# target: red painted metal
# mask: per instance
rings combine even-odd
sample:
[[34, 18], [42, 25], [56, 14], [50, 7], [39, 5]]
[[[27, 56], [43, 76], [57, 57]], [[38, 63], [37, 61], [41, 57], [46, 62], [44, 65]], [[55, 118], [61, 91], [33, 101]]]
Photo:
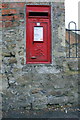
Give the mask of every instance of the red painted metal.
[[[26, 24], [27, 22], [26, 26], [27, 30], [26, 28], [26, 63], [29, 64], [35, 64], [39, 63], [37, 64], [42, 63], [47, 64], [51, 63], [51, 28], [50, 13], [50, 6], [32, 5], [27, 5], [26, 8]], [[35, 40], [36, 38], [35, 38], [36, 36], [37, 35], [37, 39], [40, 34], [43, 40], [39, 39], [40, 40]], [[37, 15], [36, 15], [32, 13], [30, 15], [30, 12], [36, 12], [34, 13], [38, 12], [37, 13]], [[40, 33], [37, 32], [37, 28], [38, 29]], [[36, 30], [36, 35], [35, 34], [35, 28]], [[39, 13], [40, 11], [40, 14], [38, 14]], [[41, 15], [42, 13], [42, 17]], [[47, 13], [49, 14], [46, 14]], [[32, 16], [33, 15], [35, 16]]]

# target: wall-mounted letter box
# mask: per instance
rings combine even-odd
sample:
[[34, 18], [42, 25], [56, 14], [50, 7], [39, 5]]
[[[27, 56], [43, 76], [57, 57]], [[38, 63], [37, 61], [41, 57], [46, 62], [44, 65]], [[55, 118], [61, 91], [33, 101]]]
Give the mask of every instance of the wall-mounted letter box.
[[42, 6], [36, 5], [27, 5], [26, 8], [26, 63], [28, 64], [33, 63], [37, 64], [35, 63], [48, 63], [48, 65], [51, 61], [51, 25], [50, 14], [51, 16], [50, 11], [50, 6], [46, 6], [40, 5]]

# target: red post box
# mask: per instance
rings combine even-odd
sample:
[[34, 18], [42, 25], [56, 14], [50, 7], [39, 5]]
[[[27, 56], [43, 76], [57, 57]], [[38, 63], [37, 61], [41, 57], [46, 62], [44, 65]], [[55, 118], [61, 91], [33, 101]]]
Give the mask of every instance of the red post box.
[[47, 64], [51, 63], [51, 19], [50, 21], [51, 15], [50, 13], [51, 9], [50, 11], [50, 6], [38, 5], [27, 5], [26, 8], [26, 63], [28, 64], [33, 63], [31, 64], [36, 63], [34, 64], [39, 63], [46, 63], [44, 64], [48, 63]]

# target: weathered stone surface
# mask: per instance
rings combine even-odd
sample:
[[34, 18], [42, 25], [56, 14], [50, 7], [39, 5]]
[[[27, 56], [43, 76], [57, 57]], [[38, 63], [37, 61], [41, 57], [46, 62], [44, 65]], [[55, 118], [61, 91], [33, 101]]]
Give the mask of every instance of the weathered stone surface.
[[67, 96], [57, 97], [51, 95], [51, 96], [48, 97], [48, 103], [51, 104], [57, 104], [62, 103], [60, 104], [64, 103], [63, 104], [65, 103], [65, 105], [68, 101], [69, 103], [68, 97]]
[[32, 89], [32, 94], [35, 94], [42, 90], [41, 88], [37, 88], [33, 90]]
[[74, 71], [78, 71], [78, 59], [74, 60], [76, 61], [71, 60], [67, 63], [70, 70]]
[[10, 64], [14, 63], [18, 63], [17, 62], [16, 58], [10, 58], [9, 61]]
[[4, 75], [6, 74], [2, 75], [2, 85], [1, 83], [2, 87], [2, 91], [3, 91], [7, 89], [9, 85], [8, 84], [8, 80], [6, 75]]
[[11, 56], [10, 53], [6, 52], [1, 54], [5, 57], [10, 57]]
[[34, 97], [35, 97], [35, 101], [33, 101], [33, 105], [32, 103], [34, 109], [40, 109], [47, 108], [47, 97], [42, 95], [38, 95], [40, 94], [37, 95], [37, 93]]

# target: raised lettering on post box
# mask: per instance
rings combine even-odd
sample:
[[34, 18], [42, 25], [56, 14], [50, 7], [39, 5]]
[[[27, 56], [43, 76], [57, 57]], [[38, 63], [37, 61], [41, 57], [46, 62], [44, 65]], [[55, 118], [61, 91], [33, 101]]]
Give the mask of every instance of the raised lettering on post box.
[[26, 63], [29, 64], [37, 64], [42, 63], [47, 64], [51, 63], [51, 30], [50, 25], [51, 27], [50, 16], [50, 6], [43, 6], [35, 5], [37, 6], [33, 5], [27, 5], [26, 8]]

